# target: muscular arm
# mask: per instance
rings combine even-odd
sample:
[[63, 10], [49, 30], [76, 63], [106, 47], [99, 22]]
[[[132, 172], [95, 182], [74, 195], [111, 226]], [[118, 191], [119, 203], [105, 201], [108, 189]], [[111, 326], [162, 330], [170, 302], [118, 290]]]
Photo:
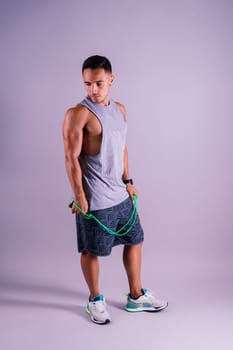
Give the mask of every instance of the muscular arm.
[[[126, 145], [124, 151], [124, 156], [123, 160], [124, 164], [123, 163], [124, 168], [122, 176], [122, 180], [130, 179], [129, 167], [128, 162], [128, 151]], [[136, 194], [137, 194], [137, 192], [135, 188], [132, 184], [127, 184], [126, 187], [126, 189], [130, 197], [133, 199], [133, 195]], [[117, 104], [123, 115], [125, 120], [126, 120], [126, 110], [124, 106], [122, 104], [118, 103]]]
[[[130, 179], [128, 163], [128, 152], [127, 147], [125, 147], [124, 154], [124, 171], [122, 176], [122, 180], [126, 179]], [[126, 189], [128, 193], [131, 198], [132, 199], [133, 199], [133, 195], [137, 195], [137, 191], [133, 185], [129, 183], [129, 184], [126, 185]]]
[[[65, 117], [62, 130], [63, 132], [63, 137], [65, 157], [65, 163], [66, 169], [70, 184], [74, 194], [75, 201], [77, 202], [84, 212], [88, 212], [88, 206], [87, 202], [83, 188], [82, 181], [82, 173], [78, 158], [81, 152], [83, 141], [83, 130], [87, 122], [87, 114], [82, 107], [75, 107], [77, 108], [72, 108], [67, 111]], [[76, 212], [74, 205], [72, 208], [72, 212]]]
[[122, 177], [123, 180], [129, 179], [130, 177], [129, 173], [128, 160], [128, 151], [126, 146], [125, 145], [124, 154], [124, 171]]

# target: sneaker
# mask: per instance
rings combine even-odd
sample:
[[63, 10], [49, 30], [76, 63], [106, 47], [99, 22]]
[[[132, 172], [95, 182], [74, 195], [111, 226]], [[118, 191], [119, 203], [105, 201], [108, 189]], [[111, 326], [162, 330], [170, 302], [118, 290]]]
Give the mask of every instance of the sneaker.
[[160, 311], [164, 309], [168, 306], [168, 302], [161, 300], [157, 299], [149, 290], [142, 288], [143, 295], [141, 296], [136, 299], [131, 298], [130, 294], [128, 294], [127, 301], [127, 303], [125, 307], [125, 310], [131, 312], [137, 312], [144, 311], [151, 312]]
[[110, 322], [112, 320], [111, 319], [108, 312], [106, 307], [106, 303], [103, 295], [101, 294], [93, 298], [88, 302], [86, 307], [86, 311], [90, 316], [91, 320], [95, 323], [100, 324], [106, 324]]

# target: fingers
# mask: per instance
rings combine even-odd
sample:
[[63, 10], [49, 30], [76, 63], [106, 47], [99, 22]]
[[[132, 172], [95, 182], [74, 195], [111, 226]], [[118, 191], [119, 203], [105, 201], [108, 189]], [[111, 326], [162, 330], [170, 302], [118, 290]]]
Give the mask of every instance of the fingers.
[[138, 196], [137, 195], [137, 192], [135, 188], [130, 184], [126, 186], [126, 189], [132, 201], [134, 200], [134, 195]]
[[130, 197], [133, 202], [134, 199], [135, 194], [137, 197], [137, 193], [134, 191], [130, 192], [128, 192]]
[[81, 205], [80, 208], [82, 210], [80, 210], [76, 207], [74, 203], [73, 204], [71, 209], [72, 213], [72, 214], [76, 214], [80, 216], [84, 216], [88, 211], [88, 209], [87, 205], [84, 205], [82, 209]]

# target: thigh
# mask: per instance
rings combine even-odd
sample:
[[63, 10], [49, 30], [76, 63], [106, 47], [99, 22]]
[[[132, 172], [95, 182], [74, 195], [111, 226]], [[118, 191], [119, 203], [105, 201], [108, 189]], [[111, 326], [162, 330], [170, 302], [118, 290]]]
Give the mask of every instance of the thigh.
[[[124, 229], [121, 233], [125, 232], [130, 228], [129, 232], [125, 235], [121, 237], [117, 237], [120, 241], [122, 244], [133, 245], [140, 243], [144, 240], [144, 232], [140, 222], [139, 214], [137, 212], [136, 216], [136, 220], [132, 226], [132, 220]], [[129, 220], [131, 216], [134, 209], [133, 203], [131, 199], [130, 198], [128, 199], [122, 203], [122, 205], [121, 209], [119, 213], [120, 218], [117, 226], [117, 230], [120, 230]]]
[[[83, 217], [76, 216], [77, 230], [77, 234], [78, 248], [79, 252], [86, 251], [98, 256], [106, 256], [110, 254], [114, 243], [114, 237], [108, 233], [93, 219], [87, 219]], [[116, 224], [113, 219], [111, 208], [107, 208], [109, 209], [99, 210], [91, 213], [99, 220], [105, 225], [113, 230], [116, 230]]]

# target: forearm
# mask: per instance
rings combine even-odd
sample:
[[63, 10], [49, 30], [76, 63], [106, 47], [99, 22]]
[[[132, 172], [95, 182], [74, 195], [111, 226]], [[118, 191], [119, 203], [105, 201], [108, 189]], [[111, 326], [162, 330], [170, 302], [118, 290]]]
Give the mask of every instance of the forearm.
[[66, 159], [65, 164], [68, 177], [75, 199], [77, 199], [84, 195], [84, 191], [82, 181], [82, 173], [80, 165], [78, 159], [73, 159], [70, 157], [66, 156]]
[[127, 147], [125, 147], [124, 154], [124, 161], [123, 159], [124, 164], [123, 162], [124, 168], [122, 178], [122, 180], [125, 180], [130, 178], [129, 168], [128, 161], [128, 152]]
[[124, 155], [124, 169], [122, 177], [122, 180], [129, 180], [126, 183], [126, 189], [128, 193], [133, 201], [134, 195], [137, 195], [137, 191], [133, 185], [133, 180], [131, 178], [129, 170], [128, 161], [128, 152], [126, 147], [125, 146]]

